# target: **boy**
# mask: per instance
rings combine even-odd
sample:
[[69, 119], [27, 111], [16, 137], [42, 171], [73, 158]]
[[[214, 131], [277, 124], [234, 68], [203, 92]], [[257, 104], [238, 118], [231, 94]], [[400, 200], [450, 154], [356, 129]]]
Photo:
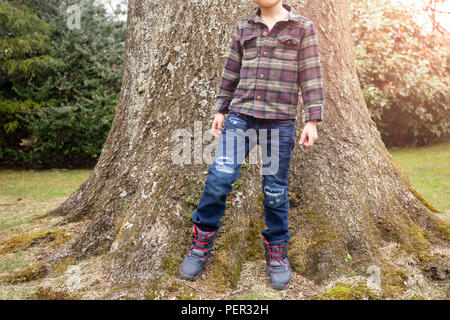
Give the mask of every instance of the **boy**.
[[[299, 143], [310, 148], [317, 138], [316, 123], [322, 121], [324, 96], [322, 77], [322, 69], [319, 57], [318, 42], [313, 23], [296, 12], [293, 7], [283, 4], [281, 0], [252, 0], [259, 6], [255, 13], [239, 21], [236, 25], [220, 84], [215, 106], [216, 113], [212, 126], [213, 135], [220, 138], [213, 164], [209, 167], [204, 189], [198, 207], [191, 213], [194, 224], [192, 231], [192, 243], [180, 267], [180, 276], [185, 279], [196, 280], [202, 272], [205, 263], [210, 256], [216, 234], [221, 225], [219, 221], [226, 208], [226, 197], [233, 189], [232, 184], [239, 176], [241, 161], [235, 160], [245, 158], [254, 145], [255, 140], [249, 132], [256, 132], [257, 143], [268, 151], [266, 157], [270, 162], [265, 161], [263, 152], [263, 177], [262, 188], [264, 195], [265, 220], [268, 228], [262, 231], [264, 242], [267, 272], [269, 273], [272, 288], [282, 290], [288, 288], [290, 281], [290, 267], [287, 258], [288, 243], [290, 236], [288, 228], [289, 199], [288, 192], [288, 174], [291, 156], [295, 143], [295, 123], [300, 88], [305, 111], [302, 122], [306, 122]], [[240, 139], [241, 143], [234, 143], [234, 137]], [[224, 114], [228, 114], [225, 123]]]

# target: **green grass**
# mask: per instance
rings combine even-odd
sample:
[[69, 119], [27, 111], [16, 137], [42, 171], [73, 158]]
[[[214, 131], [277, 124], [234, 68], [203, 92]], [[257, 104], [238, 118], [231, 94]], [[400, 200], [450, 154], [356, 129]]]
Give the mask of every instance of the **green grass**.
[[1, 259], [0, 260], [0, 271], [7, 273], [13, 272], [15, 270], [23, 268], [31, 264], [32, 260], [30, 258], [28, 253], [23, 251], [21, 251], [14, 254], [9, 254], [3, 255]]
[[91, 171], [87, 169], [78, 169], [65, 171], [55, 170], [18, 170], [4, 169], [0, 171], [0, 196], [11, 199], [24, 198], [37, 201], [44, 200], [54, 197], [59, 197], [66, 196], [73, 192], [82, 182], [86, 180]]
[[[0, 169], [0, 241], [19, 235], [24, 235], [43, 230], [49, 228], [47, 219], [37, 219], [40, 215], [58, 206], [87, 179], [92, 170], [81, 169], [64, 171], [58, 170], [22, 170]], [[9, 253], [0, 254], [0, 277], [14, 273], [34, 263], [34, 248]], [[30, 283], [16, 285], [0, 282], [0, 300], [19, 299], [30, 299], [30, 294], [36, 290], [36, 284]]]
[[5, 233], [14, 228], [24, 228], [31, 225], [35, 222], [36, 215], [42, 214], [49, 210], [54, 208], [79, 187], [79, 185], [87, 179], [92, 170], [84, 169], [80, 169], [64, 171], [58, 170], [22, 170], [2, 169], [0, 172], [0, 238]]
[[396, 149], [388, 149], [392, 155], [395, 162], [399, 164], [408, 177], [410, 181], [417, 190], [426, 200], [440, 211], [439, 215], [448, 221], [450, 220], [450, 142], [446, 142], [430, 146]]

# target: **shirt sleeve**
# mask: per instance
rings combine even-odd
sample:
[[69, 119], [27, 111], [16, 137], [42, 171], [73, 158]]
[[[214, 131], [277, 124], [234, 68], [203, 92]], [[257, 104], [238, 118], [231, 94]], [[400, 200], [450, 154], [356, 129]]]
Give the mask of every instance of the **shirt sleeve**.
[[312, 21], [306, 28], [300, 45], [298, 69], [298, 83], [300, 87], [304, 107], [303, 122], [316, 119], [319, 123], [323, 118], [324, 92], [322, 74], [322, 68], [320, 60], [318, 40], [316, 32]]
[[242, 50], [240, 40], [240, 33], [239, 24], [236, 24], [234, 34], [230, 42], [228, 53], [226, 58], [221, 80], [217, 92], [216, 100], [214, 108], [214, 112], [220, 112], [226, 114], [228, 113], [228, 108], [230, 104], [233, 97], [234, 92], [238, 84], [240, 79], [240, 75], [242, 55]]

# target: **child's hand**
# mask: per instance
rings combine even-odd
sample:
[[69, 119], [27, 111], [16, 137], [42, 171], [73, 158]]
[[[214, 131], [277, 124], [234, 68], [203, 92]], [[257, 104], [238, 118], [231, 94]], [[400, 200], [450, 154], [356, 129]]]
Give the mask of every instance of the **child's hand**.
[[302, 144], [307, 147], [311, 147], [317, 139], [318, 137], [317, 130], [316, 126], [317, 120], [309, 120], [303, 129], [299, 143]]
[[215, 137], [219, 137], [223, 128], [224, 118], [224, 114], [219, 112], [217, 112], [213, 121], [212, 126], [212, 132]]

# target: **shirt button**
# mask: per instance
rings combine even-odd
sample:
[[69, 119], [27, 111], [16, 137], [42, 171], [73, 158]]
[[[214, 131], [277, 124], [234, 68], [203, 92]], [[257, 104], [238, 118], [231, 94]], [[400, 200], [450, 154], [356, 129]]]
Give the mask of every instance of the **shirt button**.
[[261, 100], [261, 96], [259, 94], [257, 97], [257, 100]]
[[261, 74], [260, 77], [260, 79], [263, 79], [264, 78], [264, 74]]
[[263, 32], [263, 36], [266, 37], [268, 33], [267, 32]]
[[267, 54], [267, 51], [264, 51], [263, 54], [265, 56], [267, 56], [268, 52]]

